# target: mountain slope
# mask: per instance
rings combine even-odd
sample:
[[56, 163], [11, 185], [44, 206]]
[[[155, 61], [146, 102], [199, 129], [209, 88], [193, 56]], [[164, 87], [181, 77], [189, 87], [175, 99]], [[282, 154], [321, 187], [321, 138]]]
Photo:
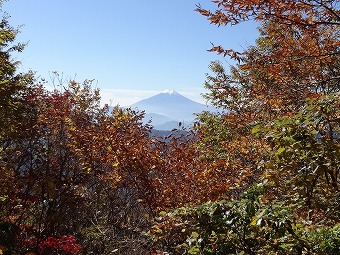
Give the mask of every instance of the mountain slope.
[[180, 122], [192, 122], [195, 118], [195, 113], [199, 113], [203, 111], [213, 110], [214, 112], [215, 108], [202, 104], [198, 103], [187, 98], [172, 90], [169, 90], [138, 102], [129, 106], [134, 109], [143, 110], [147, 113], [154, 113], [165, 116], [175, 121]]
[[143, 122], [145, 124], [146, 124], [150, 122], [153, 126], [162, 125], [165, 123], [167, 123], [173, 121], [172, 119], [166, 116], [155, 113], [147, 113], [144, 115]]

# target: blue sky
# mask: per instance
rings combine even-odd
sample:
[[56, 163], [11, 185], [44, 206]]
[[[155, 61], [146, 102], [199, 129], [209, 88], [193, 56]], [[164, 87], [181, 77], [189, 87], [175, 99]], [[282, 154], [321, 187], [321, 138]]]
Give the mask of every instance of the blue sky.
[[10, 23], [14, 26], [23, 25], [17, 41], [29, 42], [24, 52], [16, 57], [21, 61], [20, 70], [25, 71], [30, 70], [36, 71], [38, 76], [49, 79], [49, 74], [55, 70], [67, 78], [74, 78], [79, 81], [87, 79], [95, 79], [95, 85], [100, 88], [103, 102], [108, 103], [112, 100], [112, 104], [128, 105], [168, 89], [172, 89], [196, 101], [204, 102], [200, 95], [204, 91], [203, 86], [209, 63], [214, 60], [221, 60], [227, 65], [230, 61], [207, 51], [211, 46], [211, 42], [217, 45], [221, 44], [225, 48], [231, 48], [240, 50], [253, 44], [258, 34], [255, 23], [246, 23], [232, 27], [216, 27], [194, 10], [197, 3], [207, 8], [215, 6], [207, 0], [63, 0], [10, 0], [3, 5], [3, 10], [11, 16]]

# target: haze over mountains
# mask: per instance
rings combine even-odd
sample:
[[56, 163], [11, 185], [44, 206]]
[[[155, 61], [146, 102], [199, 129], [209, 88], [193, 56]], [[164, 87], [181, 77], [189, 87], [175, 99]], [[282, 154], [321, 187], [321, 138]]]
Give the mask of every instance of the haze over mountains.
[[194, 101], [187, 98], [173, 90], [168, 90], [158, 94], [149, 98], [140, 101], [129, 106], [130, 108], [135, 109], [142, 111], [145, 111], [146, 114], [144, 119], [144, 123], [151, 121], [151, 125], [153, 125], [154, 129], [161, 130], [169, 130], [179, 127], [179, 121], [184, 126], [190, 126], [194, 120], [196, 116], [193, 114], [197, 113], [201, 113], [203, 111], [217, 111], [214, 107], [198, 103]]

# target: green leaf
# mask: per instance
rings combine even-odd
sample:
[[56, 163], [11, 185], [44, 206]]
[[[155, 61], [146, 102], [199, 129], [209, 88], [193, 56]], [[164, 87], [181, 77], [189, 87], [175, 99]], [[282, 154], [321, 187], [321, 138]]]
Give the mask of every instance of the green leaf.
[[191, 235], [193, 238], [198, 238], [199, 236], [200, 235], [196, 232], [192, 232]]
[[256, 211], [255, 207], [253, 203], [248, 203], [246, 206], [246, 211], [249, 216], [253, 216], [255, 215], [255, 211]]
[[285, 150], [285, 148], [284, 147], [280, 147], [277, 151], [276, 154], [278, 155], [282, 154]]
[[200, 254], [200, 249], [196, 246], [192, 247], [188, 252], [188, 254], [197, 255], [195, 254]]
[[290, 137], [284, 137], [283, 136], [282, 141], [286, 143], [284, 144], [292, 144], [296, 142], [296, 141], [293, 137], [289, 136]]
[[252, 220], [250, 224], [252, 226], [258, 225], [257, 224], [257, 222], [258, 220], [256, 216], [254, 216], [253, 215]]
[[254, 126], [251, 131], [252, 134], [255, 135], [262, 131], [262, 129], [261, 125], [257, 124], [259, 125]]
[[163, 217], [164, 216], [168, 213], [164, 211], [162, 211], [158, 214]]
[[0, 202], [2, 202], [8, 199], [8, 197], [6, 194], [5, 196], [1, 196], [0, 198]]

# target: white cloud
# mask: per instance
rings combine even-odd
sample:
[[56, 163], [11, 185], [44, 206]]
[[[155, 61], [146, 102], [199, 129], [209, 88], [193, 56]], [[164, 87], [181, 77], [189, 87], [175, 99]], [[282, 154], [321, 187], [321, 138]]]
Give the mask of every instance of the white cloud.
[[[164, 92], [164, 90], [147, 90], [125, 89], [118, 89], [100, 88], [101, 102], [102, 105], [106, 104], [114, 106], [114, 105], [127, 106], [137, 102], [144, 99], [151, 97], [160, 93]], [[175, 90], [182, 95], [188, 98], [197, 102], [205, 104], [205, 99], [202, 98], [201, 94], [207, 91], [203, 88], [194, 88], [187, 86], [189, 87], [181, 87]], [[45, 88], [51, 91], [56, 88], [58, 89], [62, 89], [61, 85], [56, 87], [45, 83]]]
[[[144, 99], [151, 97], [160, 93], [164, 92], [164, 90], [144, 90], [122, 89], [106, 89], [104, 88], [99, 90], [102, 98], [101, 103], [104, 104], [115, 105], [119, 104], [121, 106], [127, 106], [137, 102]], [[187, 87], [189, 88], [181, 88], [175, 91], [188, 98], [197, 102], [205, 104], [205, 100], [202, 98], [201, 94], [207, 91], [203, 89], [195, 89]]]

